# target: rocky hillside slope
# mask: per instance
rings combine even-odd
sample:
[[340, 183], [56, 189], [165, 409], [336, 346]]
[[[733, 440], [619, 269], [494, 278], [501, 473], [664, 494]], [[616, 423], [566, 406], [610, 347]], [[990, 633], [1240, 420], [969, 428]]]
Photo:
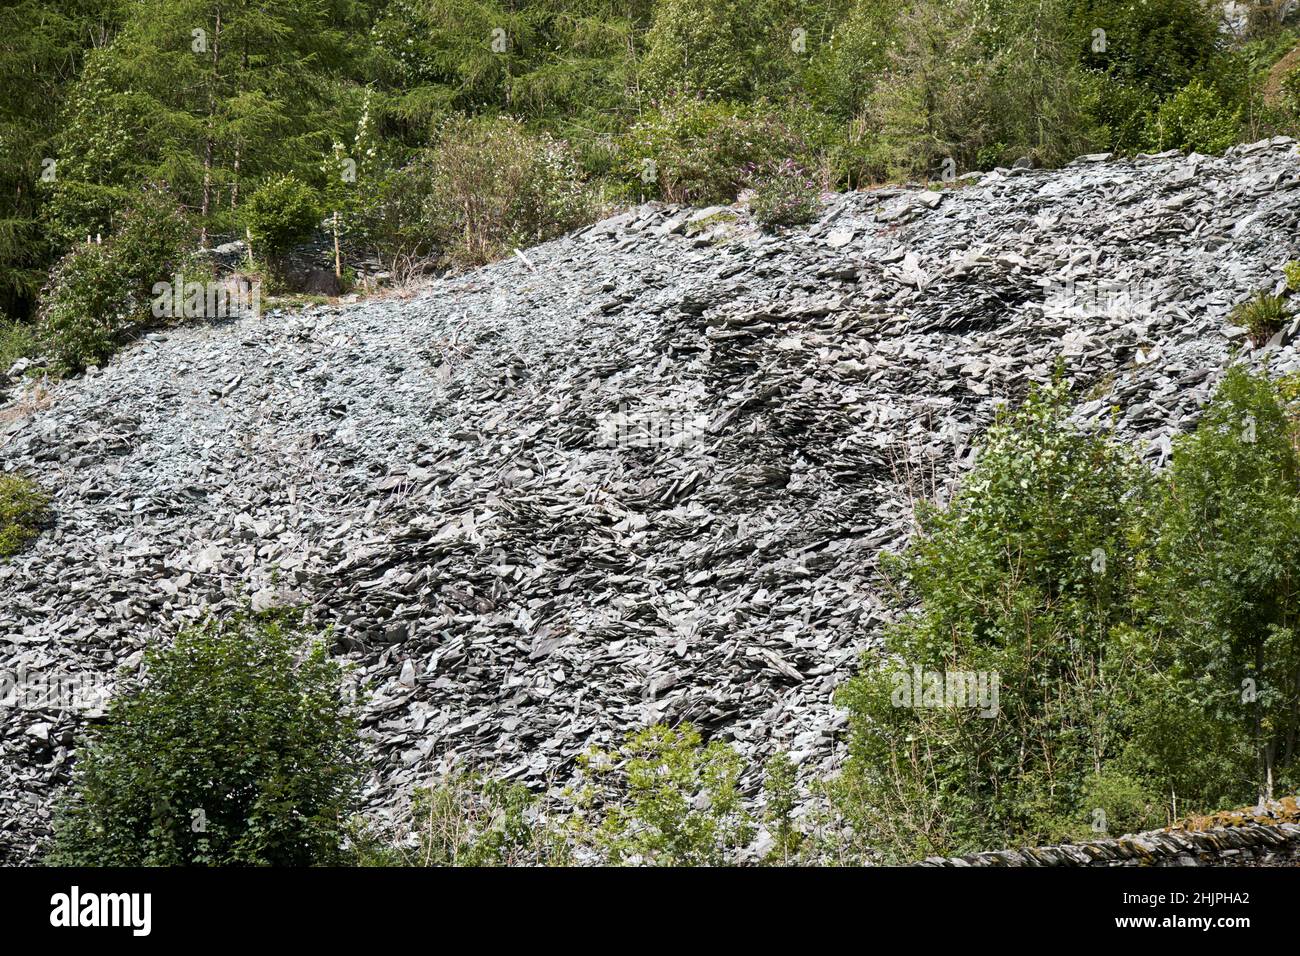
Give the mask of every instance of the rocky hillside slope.
[[[366, 798], [380, 815], [453, 758], [536, 785], [566, 775], [578, 753], [653, 720], [692, 720], [754, 760], [781, 746], [811, 775], [833, 770], [843, 748], [832, 694], [888, 615], [876, 572], [878, 552], [905, 542], [915, 497], [944, 489], [970, 460], [971, 444], [1003, 400], [1015, 401], [1061, 357], [1082, 391], [1081, 417], [1111, 420], [1158, 465], [1195, 415], [1231, 354], [1250, 347], [1226, 318], [1235, 302], [1276, 282], [1281, 264], [1299, 254], [1300, 160], [1289, 140], [1238, 148], [1224, 158], [1169, 155], [1119, 162], [1088, 156], [1062, 171], [994, 171], [943, 191], [884, 189], [830, 198], [817, 224], [772, 237], [754, 231], [741, 211], [641, 207], [479, 271], [434, 283], [414, 295], [153, 333], [98, 372], [58, 385], [42, 400], [15, 387], [0, 414], [0, 470], [30, 473], [52, 491], [58, 523], [25, 555], [0, 568], [0, 673], [11, 674], [0, 712], [0, 860], [25, 860], [48, 825], [51, 799], [69, 773], [75, 730], [100, 706], [94, 696], [48, 704], [17, 693], [23, 682], [81, 679], [111, 688], [115, 667], [137, 665], [143, 648], [211, 609], [305, 603], [364, 684], [374, 772]], [[1251, 357], [1300, 369], [1286, 333]]]

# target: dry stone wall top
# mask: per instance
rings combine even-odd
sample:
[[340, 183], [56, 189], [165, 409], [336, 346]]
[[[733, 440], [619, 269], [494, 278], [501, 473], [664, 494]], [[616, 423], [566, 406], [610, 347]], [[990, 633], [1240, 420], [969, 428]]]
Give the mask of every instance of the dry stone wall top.
[[917, 865], [945, 867], [1025, 867], [1244, 866], [1300, 866], [1300, 824], [1269, 825], [1252, 823], [1245, 826], [1196, 831], [1160, 830], [1089, 842], [1013, 850], [992, 851], [952, 858], [932, 857]]

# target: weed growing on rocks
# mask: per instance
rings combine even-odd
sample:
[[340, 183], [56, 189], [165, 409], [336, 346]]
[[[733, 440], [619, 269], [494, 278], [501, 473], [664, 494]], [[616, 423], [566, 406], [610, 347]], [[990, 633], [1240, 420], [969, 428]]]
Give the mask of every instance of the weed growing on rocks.
[[756, 221], [765, 228], [806, 224], [816, 218], [820, 205], [817, 185], [802, 167], [792, 160], [787, 159], [771, 169], [756, 176], [754, 189], [749, 201], [751, 211]]
[[1282, 328], [1288, 317], [1283, 297], [1261, 292], [1252, 298], [1238, 305], [1232, 314], [1233, 323], [1246, 328], [1249, 339], [1257, 347], [1266, 343]]

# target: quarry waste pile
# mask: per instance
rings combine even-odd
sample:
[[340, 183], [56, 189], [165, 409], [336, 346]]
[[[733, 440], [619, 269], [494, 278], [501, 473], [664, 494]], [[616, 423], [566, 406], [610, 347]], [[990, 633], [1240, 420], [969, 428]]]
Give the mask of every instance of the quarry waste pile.
[[[992, 170], [934, 189], [901, 186], [826, 197], [819, 221], [771, 235], [755, 228], [742, 205], [694, 209], [647, 204], [465, 275], [438, 279], [408, 294], [151, 332], [102, 368], [40, 392], [16, 370], [0, 386], [0, 470], [33, 476], [52, 493], [55, 523], [28, 552], [0, 566], [0, 862], [34, 861], [83, 728], [148, 647], [212, 611], [302, 605], [354, 669], [371, 761], [367, 809], [381, 823], [442, 769], [474, 766], [535, 787], [566, 781], [579, 754], [655, 721], [691, 721], [750, 760], [749, 788], [768, 753], [790, 751], [806, 781], [832, 773], [843, 756], [845, 720], [832, 696], [894, 613], [878, 571], [879, 553], [905, 545], [918, 498], [947, 495], [999, 407], [1049, 379], [1059, 358], [1077, 390], [1079, 421], [1113, 426], [1158, 468], [1234, 357], [1281, 372], [1300, 369], [1293, 324], [1257, 348], [1228, 319], [1235, 303], [1278, 284], [1282, 264], [1299, 256], [1300, 160], [1290, 139], [1237, 147], [1224, 156], [1082, 157], [1062, 170]], [[79, 690], [42, 699], [32, 688], [58, 685]]]

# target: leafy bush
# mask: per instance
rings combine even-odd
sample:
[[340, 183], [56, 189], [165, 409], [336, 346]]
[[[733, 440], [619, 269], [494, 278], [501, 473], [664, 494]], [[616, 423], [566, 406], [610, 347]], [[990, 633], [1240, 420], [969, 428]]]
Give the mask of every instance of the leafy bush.
[[837, 17], [832, 34], [813, 49], [805, 84], [814, 101], [840, 120], [849, 121], [860, 114], [870, 93], [883, 72], [887, 52], [890, 48], [895, 24], [905, 9], [900, 5], [854, 3], [843, 17]]
[[322, 217], [316, 194], [311, 187], [294, 177], [285, 175], [270, 180], [260, 186], [248, 199], [242, 208], [241, 215], [250, 237], [254, 255], [261, 256], [274, 267], [278, 267], [286, 254], [295, 245], [309, 238], [319, 225]]
[[132, 329], [148, 324], [152, 319], [149, 310], [154, 282], [171, 281], [176, 272], [192, 272], [189, 258], [194, 238], [192, 228], [178, 206], [162, 190], [150, 189], [143, 192], [122, 218], [118, 230], [104, 242], [74, 246], [56, 266], [43, 293], [40, 334], [56, 362], [66, 371], [75, 371], [108, 358]]
[[623, 173], [630, 181], [668, 201], [701, 204], [733, 201], [747, 181], [749, 168], [771, 167], [785, 159], [807, 159], [807, 148], [804, 136], [762, 107], [672, 99], [642, 117], [622, 138]]
[[62, 370], [72, 372], [103, 361], [117, 349], [122, 331], [132, 323], [127, 309], [128, 293], [124, 279], [112, 258], [109, 249], [97, 244], [75, 247], [61, 259], [52, 272], [44, 293], [41, 334], [49, 343], [51, 355]]
[[[1123, 649], [1134, 575], [1133, 538], [1143, 482], [1142, 470], [1109, 437], [1082, 432], [1066, 424], [1068, 392], [1061, 383], [1033, 393], [1021, 411], [1000, 418], [989, 430], [979, 462], [947, 508], [922, 507], [918, 514], [919, 529], [905, 555], [885, 561], [892, 578], [906, 584], [900, 603], [919, 597], [922, 608], [886, 632], [883, 652], [868, 658], [862, 674], [845, 685], [839, 697], [850, 712], [850, 756], [838, 793], [845, 815], [891, 859], [1059, 837], [1065, 821], [1078, 818], [1085, 781], [1122, 741], [1115, 717], [1131, 679], [1133, 663]], [[979, 681], [984, 674], [985, 700], [960, 695], [963, 706], [942, 706], [955, 679]], [[940, 698], [921, 697], [938, 680]]]
[[340, 863], [347, 815], [354, 806], [360, 775], [360, 748], [355, 715], [341, 698], [341, 672], [322, 646], [285, 620], [239, 618], [209, 622], [180, 634], [172, 647], [147, 649], [143, 677], [111, 701], [105, 723], [93, 727], [78, 756], [72, 789], [59, 808], [50, 863], [64, 865], [303, 865]]
[[1111, 150], [1127, 152], [1139, 151], [1146, 147], [1148, 128], [1160, 102], [1157, 96], [1141, 86], [1131, 85], [1103, 76], [1093, 79], [1095, 94], [1093, 111], [1099, 123], [1100, 140]]
[[698, 732], [687, 723], [675, 729], [659, 724], [631, 735], [616, 754], [595, 752], [584, 755], [580, 764], [592, 783], [581, 797], [581, 803], [603, 808], [603, 820], [589, 835], [594, 848], [610, 862], [673, 866], [722, 865], [733, 861], [738, 850], [748, 844], [753, 834], [752, 824], [743, 807], [737, 783], [743, 763], [732, 749], [718, 740], [704, 745]]
[[1279, 83], [1278, 105], [1289, 113], [1291, 119], [1300, 116], [1300, 68], [1292, 68], [1287, 71]]
[[1257, 346], [1267, 343], [1284, 325], [1288, 317], [1284, 298], [1261, 292], [1252, 298], [1238, 305], [1232, 313], [1232, 320], [1234, 324], [1244, 327], [1251, 342]]
[[1148, 783], [1137, 776], [1124, 773], [1113, 767], [1106, 767], [1087, 780], [1080, 803], [1087, 818], [1087, 826], [1076, 824], [1071, 836], [1076, 839], [1111, 837], [1157, 828], [1170, 822], [1162, 812], [1163, 800], [1152, 791]]
[[1218, 94], [1198, 79], [1194, 79], [1185, 87], [1161, 103], [1147, 123], [1145, 138], [1146, 148], [1155, 153], [1173, 148], [1215, 154], [1220, 153], [1237, 142], [1242, 125], [1240, 108], [1232, 109], [1223, 104]]
[[[471, 267], [490, 262], [517, 247], [529, 246], [560, 235], [591, 220], [599, 206], [581, 181], [577, 165], [565, 144], [546, 135], [529, 134], [519, 122], [506, 118], [457, 119], [448, 120], [439, 132], [436, 144], [387, 181], [371, 214], [380, 246], [388, 258], [436, 256], [454, 267]], [[395, 228], [384, 227], [387, 219]]]
[[820, 206], [819, 187], [797, 163], [788, 159], [756, 177], [749, 205], [755, 220], [765, 228], [805, 224], [816, 219]]
[[[921, 609], [886, 631], [884, 647], [840, 693], [850, 712], [850, 759], [835, 791], [846, 817], [890, 859], [1141, 829], [1190, 811], [1211, 809], [1300, 785], [1300, 581], [1293, 558], [1300, 550], [1300, 415], [1281, 397], [1296, 390], [1235, 367], [1226, 375], [1194, 433], [1177, 440], [1168, 474], [1155, 483], [1106, 437], [1083, 434], [1069, 424], [1061, 386], [1033, 395], [1022, 410], [991, 427], [980, 460], [947, 509], [920, 508], [919, 530], [906, 554], [883, 565], [908, 585], [902, 596], [921, 598]], [[996, 716], [988, 719], [939, 697], [916, 699], [917, 681], [981, 671], [999, 676]]]
[[1300, 552], [1300, 438], [1293, 412], [1281, 403], [1277, 386], [1236, 366], [1228, 371], [1194, 433], [1178, 441], [1157, 516], [1158, 546], [1146, 591], [1152, 628], [1150, 681], [1142, 696], [1150, 702], [1140, 722], [1147, 760], [1163, 792], [1175, 791], [1191, 809], [1239, 802], [1265, 792], [1270, 785], [1300, 786], [1300, 574], [1295, 558]]
[[0, 476], [0, 559], [9, 558], [19, 553], [38, 536], [49, 515], [49, 499], [32, 480], [12, 475]]
[[40, 349], [35, 329], [31, 324], [9, 320], [0, 313], [0, 380], [19, 359], [32, 356]]

